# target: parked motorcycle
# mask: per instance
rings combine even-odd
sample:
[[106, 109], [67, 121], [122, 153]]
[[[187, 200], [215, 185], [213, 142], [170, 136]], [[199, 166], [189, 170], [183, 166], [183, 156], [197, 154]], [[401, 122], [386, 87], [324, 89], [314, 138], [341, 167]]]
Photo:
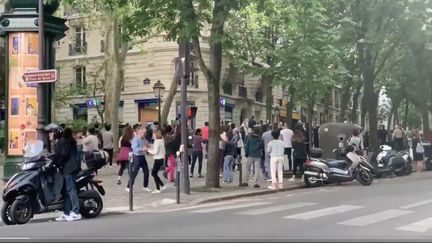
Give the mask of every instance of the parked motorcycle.
[[[356, 154], [353, 146], [348, 146], [346, 149], [346, 160], [326, 160], [316, 157], [306, 163], [305, 162], [304, 181], [307, 187], [316, 187], [322, 185], [322, 183], [338, 183], [356, 180], [363, 185], [369, 185], [373, 183], [373, 178], [372, 174], [374, 169], [373, 166], [368, 163], [365, 158]], [[338, 150], [334, 150], [334, 152], [338, 152]]]
[[[63, 188], [63, 176], [53, 162], [53, 155], [47, 156], [42, 155], [43, 149], [43, 141], [36, 141], [29, 146], [24, 155], [24, 160], [22, 164], [22, 171], [14, 175], [6, 184], [2, 197], [4, 202], [1, 211], [1, 216], [2, 220], [6, 225], [23, 224], [27, 223], [36, 214], [41, 214], [56, 211], [62, 211], [64, 208], [64, 203], [63, 196], [61, 192]], [[100, 195], [105, 195], [105, 191], [102, 185], [102, 181], [94, 180], [94, 171], [101, 168], [108, 162], [108, 156], [106, 152], [100, 152], [96, 151], [86, 162], [88, 168], [80, 172], [77, 177], [76, 184], [80, 207], [80, 214], [86, 218], [92, 218], [96, 217], [101, 213], [103, 206], [103, 202]]]
[[387, 174], [391, 176], [394, 174], [397, 176], [401, 176], [408, 175], [412, 172], [412, 159], [410, 156], [408, 151], [402, 151], [398, 152], [392, 149], [392, 147], [387, 145], [380, 145], [380, 151], [376, 157], [372, 157], [371, 163], [374, 167], [377, 178]]

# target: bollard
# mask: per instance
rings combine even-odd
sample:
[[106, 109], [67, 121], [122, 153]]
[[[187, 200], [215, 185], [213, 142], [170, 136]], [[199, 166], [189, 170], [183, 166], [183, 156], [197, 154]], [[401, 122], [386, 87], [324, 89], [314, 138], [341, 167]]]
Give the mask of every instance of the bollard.
[[239, 172], [239, 186], [242, 186], [243, 182], [242, 184], [242, 172], [243, 174], [242, 167], [242, 163], [241, 160], [238, 164]]
[[131, 152], [129, 155], [129, 163], [128, 167], [129, 179], [129, 211], [133, 211], [133, 191], [132, 176], [133, 170], [132, 172], [133, 164], [133, 155]]
[[176, 177], [175, 179], [176, 183], [176, 198], [177, 204], [180, 204], [180, 170], [179, 166], [180, 162], [180, 152], [177, 152], [176, 161], [175, 159]]

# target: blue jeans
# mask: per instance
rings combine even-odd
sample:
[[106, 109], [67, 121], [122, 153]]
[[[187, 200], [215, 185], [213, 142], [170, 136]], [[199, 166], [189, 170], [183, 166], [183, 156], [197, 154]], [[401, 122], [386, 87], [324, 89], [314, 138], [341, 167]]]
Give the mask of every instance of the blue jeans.
[[234, 156], [230, 155], [228, 155], [224, 157], [224, 163], [223, 174], [223, 178], [225, 182], [232, 182], [233, 180], [233, 170]]
[[79, 201], [75, 183], [76, 183], [76, 175], [74, 174], [66, 174], [64, 175], [65, 185], [66, 191], [64, 199], [64, 214], [69, 216], [70, 212], [74, 212], [75, 214], [79, 214]]

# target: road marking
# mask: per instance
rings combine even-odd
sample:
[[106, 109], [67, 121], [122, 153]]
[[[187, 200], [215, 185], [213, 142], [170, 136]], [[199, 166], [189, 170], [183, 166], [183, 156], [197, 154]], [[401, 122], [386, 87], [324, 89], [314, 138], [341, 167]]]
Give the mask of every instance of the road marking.
[[285, 205], [281, 205], [268, 207], [257, 209], [250, 210], [237, 213], [235, 214], [246, 215], [260, 215], [264, 214], [271, 213], [288, 210], [305, 207], [314, 205], [317, 203], [309, 202], [301, 202], [297, 203], [294, 203]]
[[221, 211], [234, 209], [250, 207], [256, 206], [267, 205], [271, 203], [269, 202], [258, 202], [254, 203], [245, 204], [226, 206], [222, 207], [218, 207], [207, 209], [198, 210], [194, 211], [191, 211], [191, 213], [208, 213]]
[[401, 216], [411, 213], [413, 212], [411, 211], [406, 211], [394, 209], [390, 209], [385, 211], [373, 214], [358, 217], [338, 223], [338, 224], [342, 225], [359, 226], [364, 226], [384, 221]]
[[428, 200], [427, 200], [411, 204], [401, 207], [399, 208], [404, 209], [409, 209], [414, 208], [420, 206], [426, 205], [427, 204], [432, 203], [432, 199]]
[[423, 233], [431, 229], [432, 229], [432, 218], [429, 218], [422, 220], [408, 225], [397, 228], [397, 230], [409, 231]]
[[313, 219], [330, 215], [342, 213], [358, 209], [363, 208], [363, 206], [343, 205], [335, 207], [330, 207], [318, 210], [306, 212], [306, 213], [297, 214], [284, 217], [284, 218], [293, 219], [301, 219], [306, 220]]

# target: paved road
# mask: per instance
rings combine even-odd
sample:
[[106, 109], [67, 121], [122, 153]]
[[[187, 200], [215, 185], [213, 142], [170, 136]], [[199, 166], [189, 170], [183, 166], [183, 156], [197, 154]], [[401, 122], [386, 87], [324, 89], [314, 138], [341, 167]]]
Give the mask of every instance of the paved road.
[[390, 239], [394, 240], [427, 239], [432, 238], [432, 173], [425, 172], [422, 175], [380, 180], [368, 187], [362, 186], [354, 182], [339, 186], [329, 186], [312, 189], [304, 189], [257, 197], [193, 206], [137, 214], [107, 215], [91, 220], [86, 220], [70, 223], [62, 223], [41, 221], [19, 226], [0, 226], [0, 240], [4, 237], [21, 237], [33, 239], [77, 238], [96, 239], [174, 239], [270, 239], [353, 240], [379, 240]]

